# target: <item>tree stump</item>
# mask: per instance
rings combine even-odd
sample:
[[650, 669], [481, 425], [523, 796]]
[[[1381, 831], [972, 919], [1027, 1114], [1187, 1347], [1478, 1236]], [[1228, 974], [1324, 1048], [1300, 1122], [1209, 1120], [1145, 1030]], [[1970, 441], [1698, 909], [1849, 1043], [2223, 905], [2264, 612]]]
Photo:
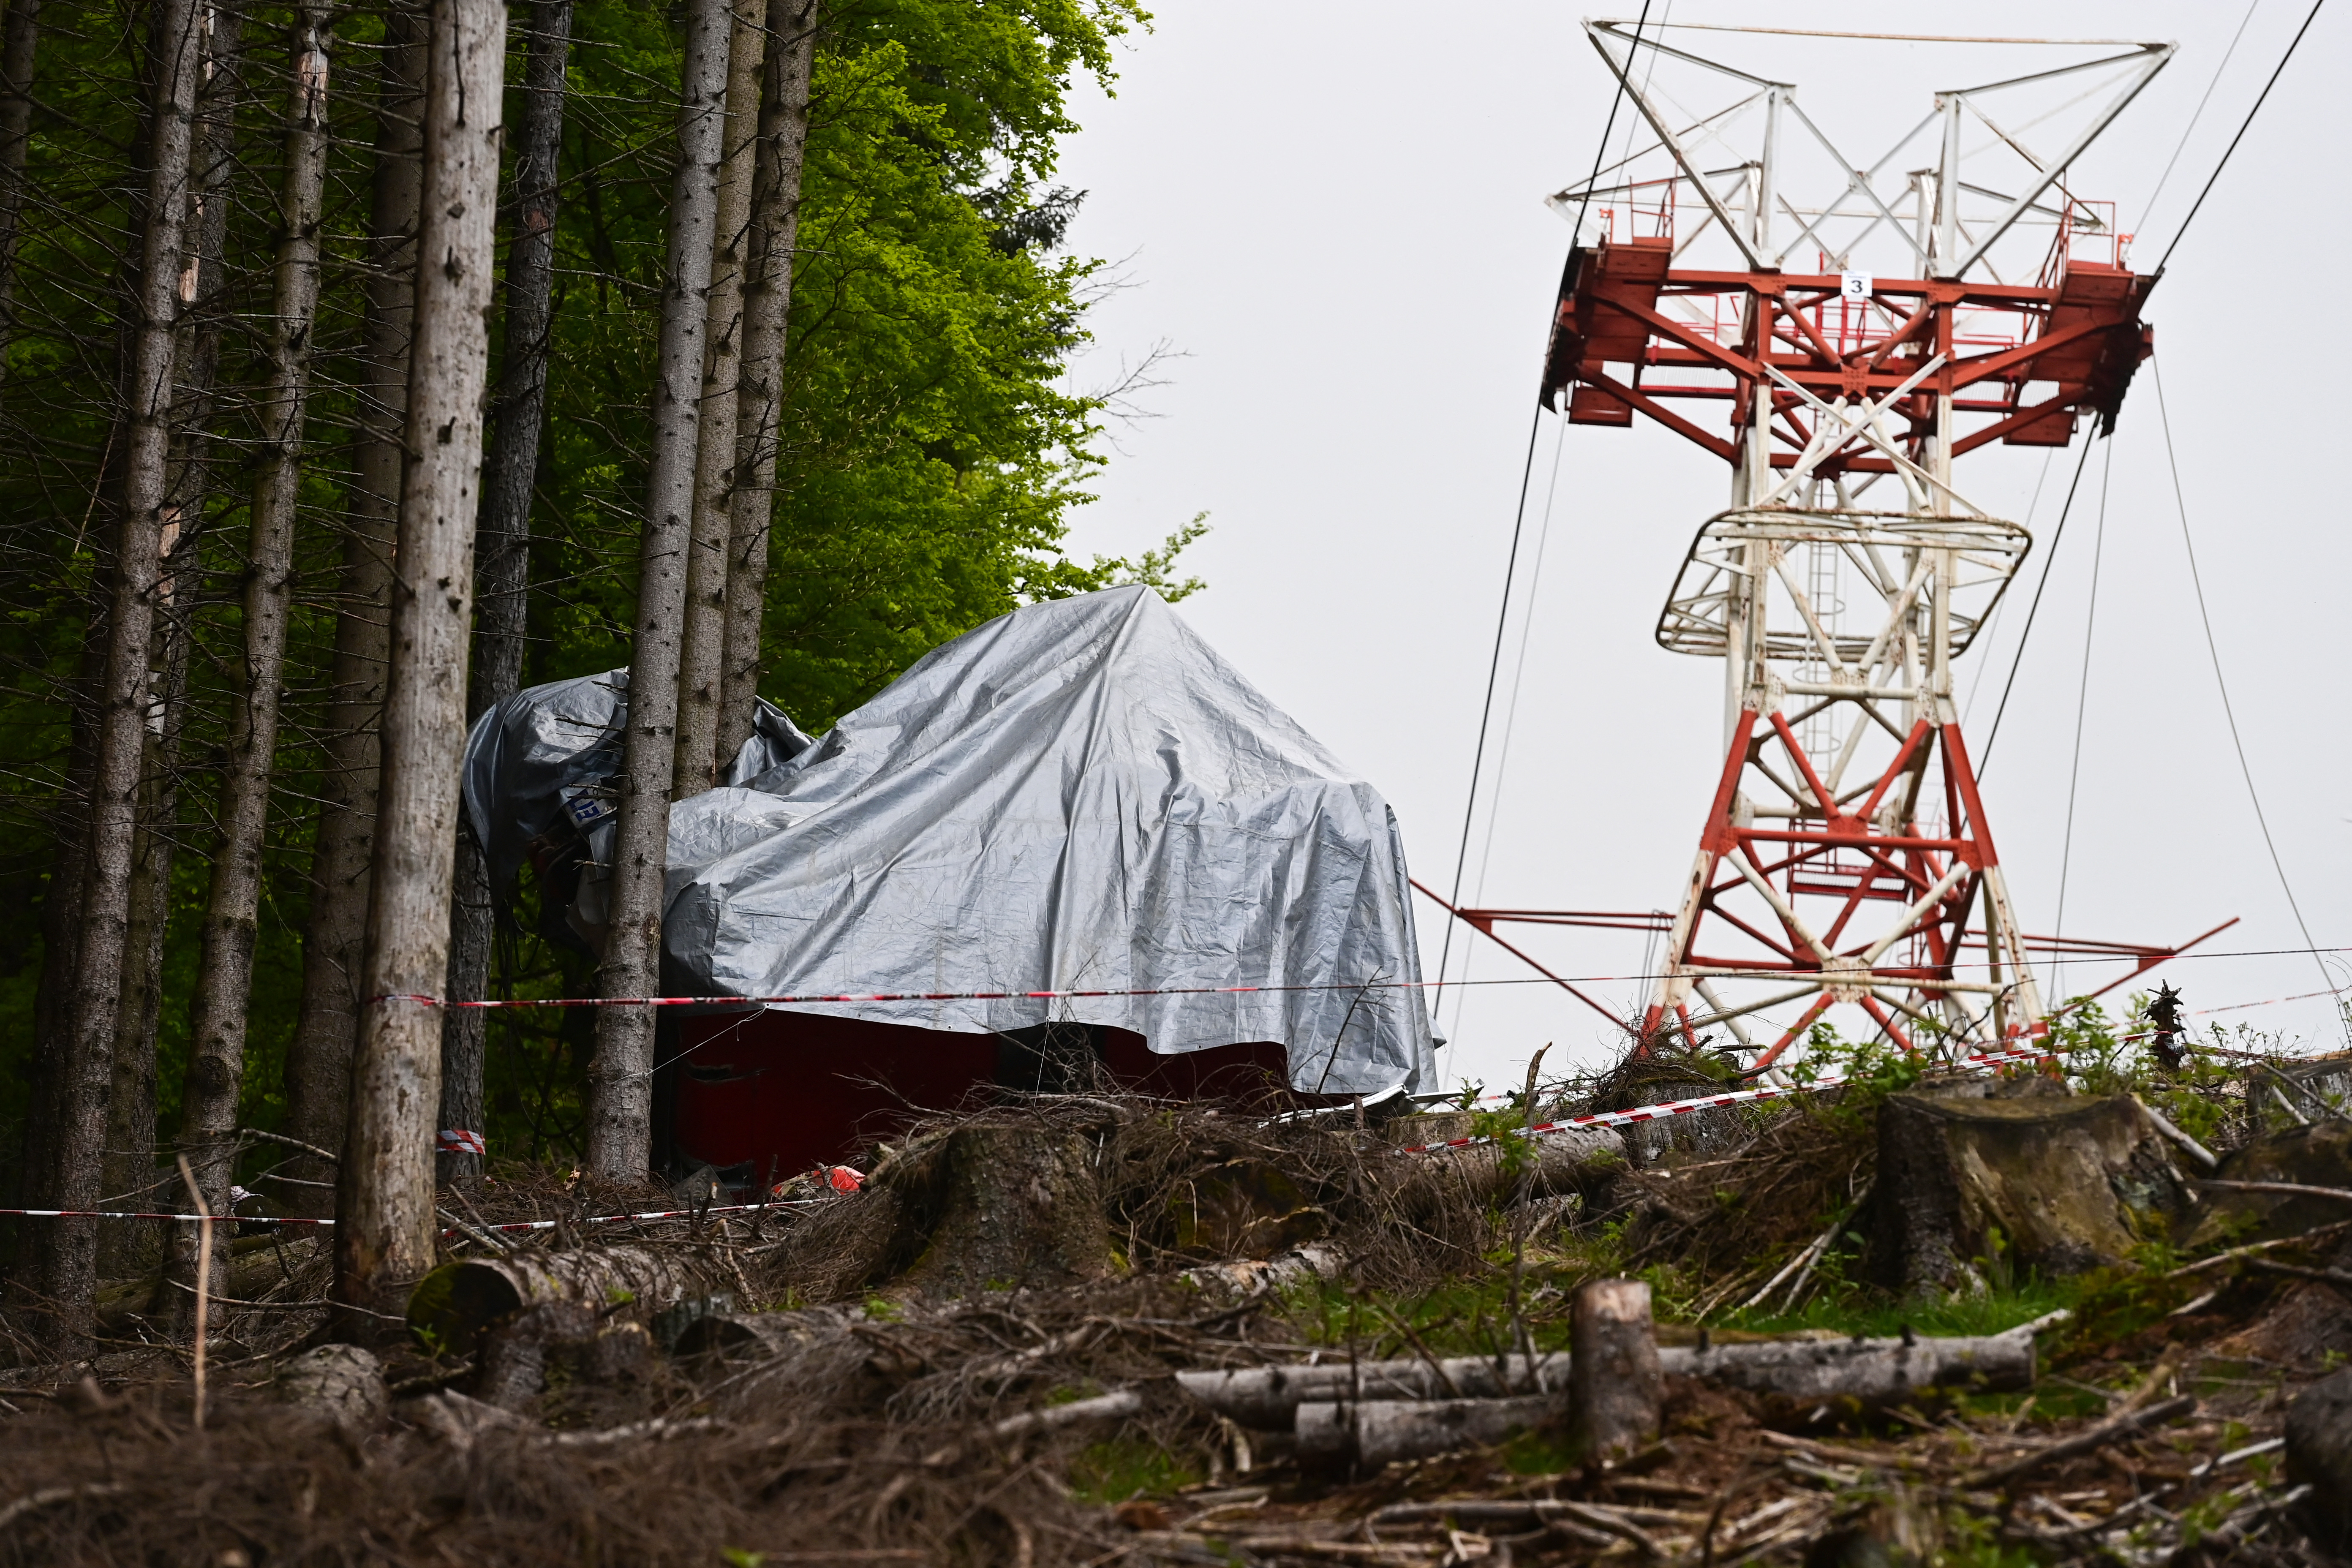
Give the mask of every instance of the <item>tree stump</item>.
[[382, 1426], [390, 1404], [381, 1362], [366, 1349], [342, 1344], [325, 1344], [285, 1362], [278, 1370], [274, 1392], [283, 1402], [321, 1413], [343, 1430], [358, 1436]]
[[1570, 1389], [1570, 1447], [1580, 1462], [1591, 1467], [1623, 1458], [1656, 1439], [1661, 1426], [1664, 1387], [1653, 1322], [1650, 1286], [1644, 1282], [1618, 1279], [1587, 1280], [1571, 1298]]
[[1097, 1141], [1086, 1132], [1035, 1123], [970, 1124], [951, 1131], [933, 1157], [935, 1173], [928, 1245], [906, 1277], [908, 1286], [944, 1298], [987, 1290], [1066, 1284], [1106, 1278], [1116, 1267], [1096, 1168]]
[[1906, 1093], [1889, 1096], [1879, 1110], [1877, 1200], [1872, 1205], [1871, 1268], [1879, 1283], [1909, 1293], [1997, 1287], [2031, 1270], [2048, 1276], [2072, 1275], [2122, 1261], [2137, 1243], [2165, 1235], [2191, 1201], [2189, 1187], [2172, 1163], [2171, 1149], [2131, 1097], [1980, 1100]]
[[[2323, 1187], [2352, 1188], [2352, 1122], [2334, 1118], [2272, 1132], [2225, 1155], [2213, 1176], [2231, 1181], [2284, 1183]], [[2352, 1206], [2318, 1196], [2205, 1189], [2205, 1201], [2184, 1215], [2185, 1247], [2194, 1249], [2295, 1235], [2352, 1216]], [[2257, 1093], [2268, 1093], [2268, 1086], [2257, 1084]]]
[[2304, 1508], [2317, 1545], [2331, 1555], [2352, 1548], [2352, 1368], [2335, 1373], [2308, 1386], [2288, 1405], [2285, 1421], [2285, 1462], [2290, 1481], [2314, 1488]]

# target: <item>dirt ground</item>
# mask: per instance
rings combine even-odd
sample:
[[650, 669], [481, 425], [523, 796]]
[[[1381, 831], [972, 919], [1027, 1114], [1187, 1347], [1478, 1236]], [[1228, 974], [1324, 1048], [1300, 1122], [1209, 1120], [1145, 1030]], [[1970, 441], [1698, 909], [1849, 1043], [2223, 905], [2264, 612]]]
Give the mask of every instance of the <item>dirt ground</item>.
[[[2164, 1250], [2064, 1281], [1999, 1280], [1978, 1296], [1901, 1302], [1862, 1284], [1833, 1247], [1772, 1319], [1738, 1306], [1870, 1180], [1867, 1118], [1778, 1111], [1545, 1180], [1398, 1152], [1433, 1126], [1269, 1125], [1243, 1115], [1099, 1099], [944, 1119], [879, 1152], [866, 1191], [763, 1210], [600, 1226], [587, 1219], [675, 1199], [585, 1189], [566, 1172], [509, 1172], [461, 1200], [485, 1241], [452, 1233], [452, 1262], [565, 1258], [636, 1247], [690, 1282], [691, 1295], [622, 1289], [382, 1340], [382, 1392], [322, 1399], [313, 1378], [331, 1268], [317, 1232], [239, 1237], [208, 1350], [200, 1426], [188, 1344], [169, 1335], [152, 1279], [125, 1281], [109, 1294], [102, 1353], [62, 1368], [26, 1353], [0, 1378], [0, 1563], [270, 1564], [1234, 1563], [2321, 1563], [2338, 1560], [2307, 1534], [2315, 1497], [2287, 1477], [2282, 1435], [2287, 1401], [2352, 1355], [2352, 1273], [2334, 1280], [2347, 1226], [2332, 1221], [2256, 1247]], [[1652, 1279], [1661, 1336], [1991, 1331], [2044, 1318], [2031, 1392], [1952, 1392], [1875, 1410], [1787, 1407], [1719, 1385], [1670, 1379], [1660, 1440], [1613, 1466], [1574, 1464], [1560, 1429], [1540, 1418], [1503, 1443], [1362, 1471], [1303, 1464], [1287, 1433], [1245, 1430], [1193, 1401], [1171, 1379], [1178, 1370], [1565, 1349], [1575, 1284], [1603, 1273]], [[1024, 1176], [1050, 1206], [1092, 1204], [1104, 1247], [1097, 1267], [1057, 1217], [1055, 1277], [924, 1290], [973, 1239], [954, 1171], [956, 1139], [974, 1130], [1075, 1152]], [[1682, 1196], [1702, 1167], [1754, 1200], [1731, 1211]], [[539, 1232], [489, 1232], [524, 1218], [562, 1222]]]

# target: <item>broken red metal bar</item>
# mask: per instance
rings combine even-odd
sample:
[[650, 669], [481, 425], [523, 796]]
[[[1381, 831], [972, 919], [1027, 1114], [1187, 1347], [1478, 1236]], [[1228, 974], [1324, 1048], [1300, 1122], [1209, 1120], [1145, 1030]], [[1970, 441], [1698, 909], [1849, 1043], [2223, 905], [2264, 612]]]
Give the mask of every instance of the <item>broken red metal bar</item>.
[[1417, 880], [1409, 879], [1411, 885], [1455, 918], [1463, 920], [1496, 944], [1630, 1034], [1636, 1033], [1628, 1023], [1608, 1008], [1516, 946], [1493, 933], [1491, 911], [1476, 911], [1489, 917], [1484, 923], [1471, 918], [1470, 912], [1460, 910]]

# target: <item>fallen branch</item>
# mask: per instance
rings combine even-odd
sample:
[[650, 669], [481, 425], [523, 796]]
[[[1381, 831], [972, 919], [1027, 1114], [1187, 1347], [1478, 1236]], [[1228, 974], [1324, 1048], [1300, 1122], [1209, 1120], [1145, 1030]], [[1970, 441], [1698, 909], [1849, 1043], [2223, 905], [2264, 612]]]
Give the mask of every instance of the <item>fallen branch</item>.
[[2133, 1098], [2156, 1131], [2180, 1147], [2209, 1170], [2218, 1169], [2220, 1159], [2197, 1140], [2135, 1095]]
[[313, 1144], [278, 1133], [241, 1126], [236, 1130], [236, 1135], [273, 1143], [290, 1148], [323, 1160], [331, 1163], [339, 1163], [339, 1156], [332, 1152]]
[[1969, 1489], [2008, 1486], [2042, 1468], [2096, 1450], [2192, 1412], [2199, 1403], [2193, 1395], [2181, 1395], [2142, 1409], [2114, 1416], [2068, 1438], [2049, 1445], [2011, 1461], [1963, 1478], [1959, 1485]]
[[2249, 1268], [2263, 1272], [2324, 1282], [2352, 1292], [2352, 1273], [2336, 1269], [2310, 1268], [2282, 1263], [2269, 1258], [2251, 1258], [2244, 1260]]
[[120, 1495], [129, 1490], [128, 1486], [118, 1483], [89, 1483], [81, 1485], [47, 1488], [27, 1494], [0, 1508], [0, 1528], [5, 1528], [25, 1515], [53, 1504], [84, 1499]]
[[2292, 1237], [2281, 1237], [2230, 1248], [2207, 1258], [2174, 1269], [2158, 1278], [2165, 1280], [2178, 1279], [2242, 1258], [2278, 1248], [2301, 1245], [2352, 1227], [2352, 1221], [2341, 1221]]
[[650, 1419], [604, 1429], [556, 1431], [532, 1435], [537, 1440], [564, 1447], [593, 1447], [646, 1439], [662, 1440], [721, 1428], [724, 1424], [712, 1418], [699, 1417], [678, 1421]]
[[1005, 1437], [1040, 1430], [1051, 1429], [1085, 1421], [1118, 1419], [1139, 1413], [1143, 1405], [1139, 1392], [1129, 1389], [1018, 1415], [996, 1422], [991, 1429], [992, 1436]]
[[2222, 1180], [2215, 1178], [2200, 1179], [2200, 1184], [2207, 1187], [2295, 1196], [2315, 1196], [2352, 1204], [2352, 1189], [2348, 1189], [2282, 1182]]
[[1875, 1453], [1834, 1444], [1824, 1443], [1762, 1428], [1755, 1435], [1769, 1444], [1794, 1452], [1878, 1469], [1916, 1467], [1924, 1463], [1918, 1457], [1898, 1453]]
[[1632, 1543], [1646, 1556], [1654, 1560], [1663, 1560], [1667, 1554], [1659, 1542], [1630, 1520], [1621, 1517], [1618, 1511], [1580, 1502], [1563, 1501], [1561, 1510], [1572, 1519], [1590, 1527], [1619, 1537]]

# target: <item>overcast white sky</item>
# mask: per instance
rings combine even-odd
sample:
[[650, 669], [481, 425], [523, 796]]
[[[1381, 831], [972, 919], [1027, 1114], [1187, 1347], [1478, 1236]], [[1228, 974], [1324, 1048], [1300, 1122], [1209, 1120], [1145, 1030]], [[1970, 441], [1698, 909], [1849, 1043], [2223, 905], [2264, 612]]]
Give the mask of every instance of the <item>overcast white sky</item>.
[[[1502, 0], [1462, 7], [1163, 0], [1152, 32], [1123, 49], [1116, 98], [1082, 90], [1060, 178], [1089, 193], [1071, 240], [1081, 253], [1124, 258], [1133, 287], [1099, 307], [1078, 384], [1100, 384], [1162, 339], [1188, 355], [1146, 400], [1160, 417], [1114, 431], [1119, 449], [1075, 531], [1076, 552], [1134, 552], [1207, 510], [1214, 531], [1184, 558], [1211, 585], [1181, 612], [1261, 688], [1385, 792], [1403, 825], [1415, 873], [1441, 889], [1451, 879], [1548, 317], [1570, 235], [1540, 199], [1590, 170], [1612, 86], [1570, 7]], [[2322, 14], [2149, 303], [2191, 522], [2247, 759], [2315, 942], [2352, 945], [2352, 805], [2346, 796], [2343, 452], [2318, 288], [2294, 279], [2344, 251], [2347, 225], [2334, 170], [2352, 14]], [[2232, 952], [2304, 945], [2255, 823], [2198, 619], [2150, 375], [2141, 374], [2114, 439], [2095, 631], [2084, 659], [2104, 445], [2094, 453], [1987, 780], [1986, 805], [2029, 930], [2054, 924], [2079, 690], [2084, 737], [2064, 921], [2069, 934], [2167, 942], [2242, 916], [2213, 946]], [[1497, 703], [1509, 752], [1483, 792], [1500, 805], [1489, 856], [1474, 839], [1467, 899], [1485, 905], [1645, 909], [1669, 901], [1686, 868], [1720, 757], [1719, 666], [1659, 649], [1651, 628], [1690, 536], [1727, 493], [1722, 465], [1658, 427], [1559, 429], [1544, 416], [1525, 548], [1542, 547], [1519, 699]], [[2260, 3], [2155, 212], [2147, 198], [2248, 8], [2243, 5], [2018, 4], [1831, 5], [1680, 0], [1653, 19], [1990, 34], [2069, 31], [2179, 40], [2181, 53], [2074, 172], [2077, 195], [2115, 199], [2151, 267], [2308, 8], [2303, 0]], [[1609, 1049], [1609, 1026], [1549, 985], [1475, 989], [1446, 1007], [1454, 1075], [1503, 1080], [1545, 1041], [1588, 1063]], [[1815, 118], [1898, 131], [1929, 108], [1925, 73], [1860, 89], [1844, 56], [1792, 67]], [[2308, 955], [2182, 960], [2168, 972], [2199, 1009], [2315, 991], [2324, 981]], [[1960, 463], [1961, 488], [1993, 510], [2023, 519], [2044, 455], [2000, 448]], [[1587, 931], [1529, 943], [1571, 974], [1635, 973], [1642, 937]], [[2326, 1047], [2341, 1038], [2326, 997], [2220, 1015]], [[2072, 453], [2053, 464], [2024, 582], [2040, 574]], [[2008, 669], [2023, 599], [1961, 667]], [[1477, 979], [1526, 973], [1466, 932], [1473, 948]], [[1422, 905], [1424, 966], [1434, 971], [1444, 925]], [[1604, 1000], [1632, 1005], [1642, 985], [1601, 982]], [[1998, 689], [1970, 715], [1979, 750]]]

